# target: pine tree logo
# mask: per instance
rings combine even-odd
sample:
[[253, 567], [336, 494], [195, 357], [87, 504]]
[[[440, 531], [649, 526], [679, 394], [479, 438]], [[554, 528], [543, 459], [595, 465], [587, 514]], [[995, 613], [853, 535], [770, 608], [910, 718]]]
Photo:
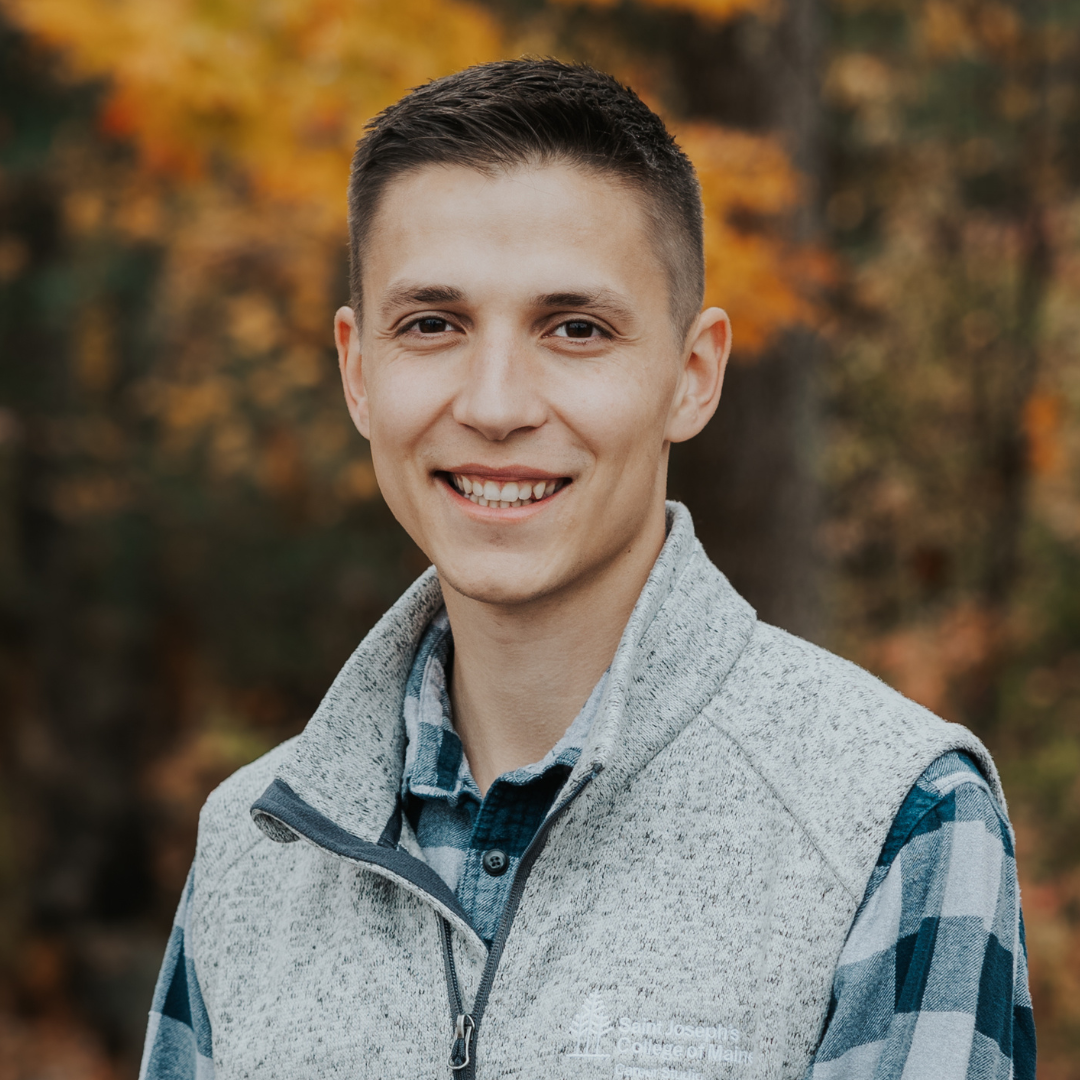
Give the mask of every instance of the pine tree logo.
[[592, 1058], [607, 1058], [611, 1055], [602, 1052], [604, 1040], [611, 1026], [600, 992], [594, 991], [588, 995], [581, 1010], [574, 1016], [569, 1029], [570, 1038], [576, 1046], [576, 1051], [569, 1053], [569, 1057]]

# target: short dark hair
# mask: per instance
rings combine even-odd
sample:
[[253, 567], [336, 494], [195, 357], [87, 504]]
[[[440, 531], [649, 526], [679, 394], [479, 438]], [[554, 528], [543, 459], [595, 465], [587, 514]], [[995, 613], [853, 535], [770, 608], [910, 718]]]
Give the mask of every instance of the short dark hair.
[[643, 196], [655, 243], [668, 272], [672, 317], [682, 337], [701, 308], [704, 289], [703, 214], [700, 187], [692, 164], [659, 118], [632, 90], [589, 66], [548, 59], [520, 59], [477, 65], [416, 88], [370, 121], [354, 155], [349, 186], [350, 272], [351, 303], [359, 319], [362, 305], [362, 254], [385, 187], [391, 179], [428, 165], [458, 165], [487, 172], [531, 164], [567, 163], [609, 174]]

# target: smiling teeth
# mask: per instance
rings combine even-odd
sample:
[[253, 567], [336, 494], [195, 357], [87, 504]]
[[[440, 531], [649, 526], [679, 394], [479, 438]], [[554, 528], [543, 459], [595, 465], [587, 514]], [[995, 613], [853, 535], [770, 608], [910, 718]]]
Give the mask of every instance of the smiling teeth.
[[492, 480], [482, 480], [451, 473], [451, 481], [458, 491], [478, 505], [496, 507], [503, 509], [529, 505], [553, 494], [557, 488], [563, 486], [563, 481], [550, 480], [544, 481], [512, 481], [502, 484]]

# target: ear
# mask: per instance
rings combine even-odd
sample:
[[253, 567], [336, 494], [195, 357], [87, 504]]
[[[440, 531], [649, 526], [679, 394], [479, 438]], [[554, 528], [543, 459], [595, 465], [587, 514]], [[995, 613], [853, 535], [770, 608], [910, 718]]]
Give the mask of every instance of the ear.
[[360, 349], [360, 334], [353, 309], [348, 306], [343, 306], [335, 313], [334, 332], [345, 399], [350, 414], [358, 430], [365, 438], [369, 437], [368, 401], [363, 375], [362, 355]]
[[668, 442], [685, 442], [700, 432], [715, 412], [720, 398], [724, 376], [730, 352], [732, 336], [730, 321], [726, 313], [721, 308], [711, 307], [702, 312], [688, 334], [688, 350], [684, 361], [678, 390], [673, 401], [665, 433]]

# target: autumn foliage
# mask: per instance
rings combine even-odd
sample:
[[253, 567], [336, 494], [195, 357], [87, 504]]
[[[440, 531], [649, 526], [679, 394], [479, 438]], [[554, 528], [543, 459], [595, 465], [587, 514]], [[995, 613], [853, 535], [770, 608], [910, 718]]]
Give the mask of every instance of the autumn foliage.
[[[7, 0], [19, 23], [60, 51], [73, 78], [107, 78], [109, 90], [99, 118], [103, 132], [132, 140], [148, 175], [179, 180], [188, 196], [211, 202], [223, 189], [242, 183], [244, 194], [229, 207], [241, 233], [244, 213], [273, 221], [309, 239], [316, 232], [330, 244], [339, 241], [342, 228], [342, 193], [353, 146], [368, 119], [411, 87], [470, 64], [521, 51], [484, 8], [458, 0], [403, 0], [355, 4], [346, 0], [279, 0], [273, 4], [239, 0], [211, 6], [183, 0], [114, 3], [110, 0]], [[735, 218], [776, 219], [799, 202], [799, 182], [776, 142], [699, 123], [685, 130], [684, 141], [700, 173], [707, 211], [710, 299], [730, 307], [742, 346], [757, 350], [781, 327], [814, 319], [811, 291], [823, 281], [824, 262], [791, 251], [775, 234], [747, 235], [732, 224]], [[752, 6], [682, 0], [675, 6], [728, 18]], [[193, 220], [215, 211], [206, 206], [189, 208]]]
[[[368, 119], [411, 87], [475, 62], [527, 53], [599, 61], [661, 111], [700, 172], [706, 208], [707, 299], [731, 312], [740, 372], [763, 371], [796, 340], [816, 374], [802, 383], [800, 450], [813, 483], [824, 641], [945, 715], [975, 727], [1000, 760], [1018, 834], [1043, 1078], [1080, 1078], [1080, 547], [1080, 199], [1079, 35], [1064, 13], [1001, 0], [838, 0], [828, 12], [791, 0], [0, 0], [0, 29], [29, 74], [0, 85], [0, 412], [0, 712], [0, 1020], [0, 1080], [42, 1074], [106, 1078], [131, 1070], [146, 989], [189, 860], [198, 805], [217, 781], [302, 725], [340, 661], [424, 562], [385, 513], [367, 452], [342, 409], [328, 327], [346, 294], [344, 193], [351, 152]], [[795, 139], [774, 122], [791, 49], [809, 14], [821, 39], [810, 176], [792, 167]], [[768, 424], [784, 398], [767, 380], [756, 398], [735, 399], [750, 438], [736, 464], [767, 456]], [[791, 477], [758, 472], [752, 484], [781, 508], [792, 499]], [[737, 509], [719, 524], [731, 533], [764, 527]], [[134, 900], [108, 893], [116, 879]]]

